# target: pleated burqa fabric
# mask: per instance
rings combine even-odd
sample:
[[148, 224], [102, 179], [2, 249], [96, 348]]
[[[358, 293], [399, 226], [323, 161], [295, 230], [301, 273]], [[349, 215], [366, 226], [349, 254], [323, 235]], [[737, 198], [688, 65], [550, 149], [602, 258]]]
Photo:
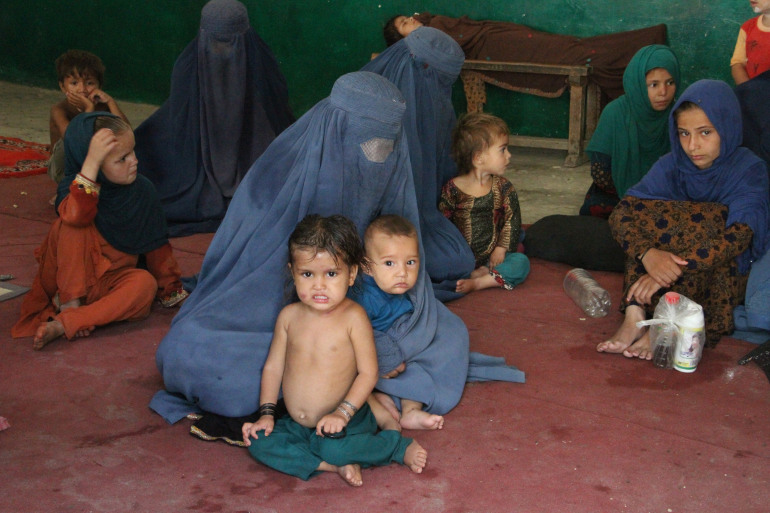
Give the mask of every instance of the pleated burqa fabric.
[[157, 188], [166, 216], [171, 237], [216, 230], [237, 187], [250, 167], [277, 135], [294, 121], [288, 102], [288, 91], [285, 79], [271, 50], [250, 26], [246, 7], [236, 0], [212, 0], [203, 7], [199, 32], [178, 57], [172, 73], [170, 96], [162, 106], [136, 129], [136, 151], [139, 162], [139, 172], [150, 179]]

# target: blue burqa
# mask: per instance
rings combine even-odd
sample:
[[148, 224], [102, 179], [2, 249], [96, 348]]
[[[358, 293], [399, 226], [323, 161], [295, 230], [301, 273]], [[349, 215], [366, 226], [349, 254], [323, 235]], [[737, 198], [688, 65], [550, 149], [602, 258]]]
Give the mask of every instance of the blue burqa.
[[[736, 331], [731, 336], [756, 343], [762, 343], [770, 338], [770, 251], [766, 251], [764, 255], [752, 263], [747, 286], [744, 305], [738, 306], [734, 311]], [[735, 87], [735, 92], [741, 106], [743, 125], [743, 145], [753, 151], [770, 166], [770, 71], [767, 71]]]
[[[740, 223], [748, 225], [754, 231], [750, 247], [737, 257], [738, 269], [741, 274], [748, 274], [752, 261], [763, 256], [770, 243], [770, 201], [768, 189], [768, 173], [766, 163], [749, 150], [740, 146], [742, 139], [742, 123], [739, 103], [732, 89], [724, 82], [717, 80], [700, 80], [688, 87], [675, 104], [669, 117], [669, 134], [672, 151], [659, 159], [641, 181], [627, 191], [627, 195], [639, 198], [681, 201], [712, 202], [728, 206], [728, 215], [724, 226]], [[692, 102], [702, 109], [720, 137], [720, 154], [707, 169], [700, 169], [691, 161], [680, 141], [674, 112], [685, 102]]]
[[750, 149], [770, 165], [770, 71], [767, 71], [735, 87], [735, 92], [741, 106], [743, 125], [743, 146]]
[[186, 47], [176, 61], [172, 74], [170, 95], [166, 102], [135, 131], [139, 172], [150, 179], [158, 190], [172, 237], [216, 230], [236, 189], [251, 165], [277, 135], [294, 121], [288, 102], [288, 92], [285, 80], [269, 47], [250, 26], [246, 7], [236, 0], [211, 0], [202, 9], [199, 34]]
[[383, 75], [397, 86], [406, 100], [404, 127], [409, 143], [409, 151], [420, 217], [420, 225], [425, 254], [425, 265], [439, 300], [450, 300], [460, 296], [454, 292], [457, 279], [468, 277], [475, 265], [475, 258], [467, 242], [456, 226], [437, 209], [442, 186], [456, 175], [456, 166], [451, 157], [451, 135], [457, 120], [451, 100], [452, 86], [458, 77], [464, 62], [464, 52], [452, 38], [441, 31], [430, 27], [420, 27], [405, 38], [389, 47], [361, 69]]
[[[243, 416], [257, 411], [262, 367], [267, 355], [277, 315], [289, 299], [288, 238], [298, 222], [309, 213], [346, 215], [362, 233], [370, 221], [381, 214], [399, 214], [417, 224], [418, 212], [407, 146], [401, 123], [405, 108], [404, 98], [394, 85], [375, 73], [359, 72], [344, 75], [336, 81], [329, 98], [321, 101], [281, 134], [252, 166], [241, 184], [205, 256], [197, 286], [174, 319], [157, 352], [156, 360], [167, 390], [155, 395], [150, 406], [172, 423], [193, 411], [206, 411], [229, 417]], [[396, 379], [380, 380], [377, 387], [385, 392], [425, 403], [427, 411], [443, 414], [458, 404], [469, 370], [469, 339], [465, 324], [434, 297], [427, 274], [422, 269], [411, 295], [415, 310], [382, 341], [396, 344], [408, 367]]]

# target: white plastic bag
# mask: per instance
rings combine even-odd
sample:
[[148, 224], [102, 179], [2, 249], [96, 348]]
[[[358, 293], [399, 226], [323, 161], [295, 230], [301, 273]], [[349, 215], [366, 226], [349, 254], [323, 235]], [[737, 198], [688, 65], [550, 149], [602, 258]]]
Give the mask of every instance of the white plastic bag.
[[656, 366], [666, 368], [674, 368], [682, 372], [694, 372], [702, 355], [703, 348], [705, 341], [704, 320], [702, 307], [690, 299], [675, 292], [668, 292], [660, 300], [656, 308], [652, 319], [638, 322], [636, 327], [650, 326], [650, 340], [653, 359]]

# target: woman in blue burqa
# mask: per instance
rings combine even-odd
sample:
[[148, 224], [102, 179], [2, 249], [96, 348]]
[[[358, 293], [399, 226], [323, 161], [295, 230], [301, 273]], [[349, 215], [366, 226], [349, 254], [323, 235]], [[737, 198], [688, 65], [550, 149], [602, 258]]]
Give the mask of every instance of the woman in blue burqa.
[[289, 105], [286, 82], [270, 49], [251, 27], [245, 6], [236, 0], [211, 0], [202, 9], [199, 33], [180, 54], [173, 68], [170, 95], [166, 102], [135, 130], [140, 173], [151, 179], [158, 192], [166, 215], [171, 237], [216, 230], [236, 189], [251, 165], [277, 135], [294, 121]]
[[397, 86], [406, 100], [406, 112], [404, 122], [418, 205], [426, 268], [439, 300], [455, 299], [460, 295], [455, 292], [457, 279], [467, 277], [475, 266], [475, 258], [468, 244], [456, 226], [439, 211], [438, 206], [442, 185], [456, 175], [456, 166], [451, 157], [451, 133], [457, 121], [451, 98], [452, 86], [458, 77], [464, 62], [464, 52], [451, 37], [434, 28], [420, 27], [390, 47], [361, 69], [383, 75]]
[[[321, 101], [281, 134], [254, 164], [238, 190], [204, 258], [198, 284], [172, 323], [169, 331], [157, 350], [156, 361], [167, 389], [155, 395], [150, 406], [171, 423], [193, 412], [207, 412], [231, 418], [245, 416], [257, 411], [262, 367], [266, 358], [278, 312], [290, 301], [287, 239], [297, 223], [307, 214], [341, 214], [351, 219], [362, 233], [371, 220], [382, 214], [399, 214], [416, 224], [418, 213], [402, 122], [405, 108], [404, 98], [394, 85], [375, 73], [357, 72], [344, 75], [335, 82], [330, 97]], [[469, 337], [464, 322], [434, 297], [427, 274], [421, 269], [416, 286], [410, 291], [414, 309], [385, 333], [376, 333], [378, 358], [406, 362], [406, 370], [394, 379], [380, 379], [377, 388], [395, 398], [404, 397], [424, 403], [431, 413], [444, 414], [458, 404], [466, 379], [503, 379], [523, 381], [522, 371], [504, 365], [503, 359], [475, 355], [469, 366]], [[381, 374], [393, 368], [380, 366]]]

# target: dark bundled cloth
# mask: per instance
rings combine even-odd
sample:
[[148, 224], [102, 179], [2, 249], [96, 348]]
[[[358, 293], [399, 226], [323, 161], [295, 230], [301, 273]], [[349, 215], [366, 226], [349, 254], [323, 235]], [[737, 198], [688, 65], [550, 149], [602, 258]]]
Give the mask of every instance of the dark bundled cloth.
[[[167, 243], [167, 229], [158, 195], [152, 183], [145, 177], [138, 175], [133, 183], [126, 185], [112, 184], [100, 170], [96, 180], [100, 185], [98, 212], [94, 220], [95, 227], [108, 243], [118, 250], [135, 255], [143, 254], [158, 248]], [[97, 117], [118, 117], [108, 113], [102, 112], [81, 113], [70, 121], [64, 136], [65, 160], [65, 173], [57, 189], [56, 208], [69, 195], [70, 185], [80, 171], [87, 155], [94, 132], [94, 125]]]
[[766, 161], [770, 166], [770, 71], [767, 71], [735, 87], [735, 92], [741, 106], [743, 122], [743, 145], [751, 150]]
[[[196, 287], [175, 318], [157, 351], [156, 361], [167, 391], [158, 392], [149, 406], [171, 423], [196, 410], [231, 417], [247, 416], [258, 408], [262, 368], [268, 353], [278, 312], [289, 300], [290, 283], [287, 240], [298, 222], [309, 213], [324, 215], [341, 214], [354, 221], [361, 234], [374, 218], [385, 213], [403, 215], [419, 228], [418, 210], [402, 122], [406, 106], [402, 95], [394, 85], [376, 73], [360, 72], [345, 74], [336, 81], [329, 98], [321, 101], [278, 137], [248, 171], [206, 253]], [[379, 380], [377, 388], [392, 395], [425, 403], [427, 411], [443, 414], [453, 408], [460, 399], [469, 371], [469, 336], [463, 321], [435, 299], [426, 271], [422, 269], [410, 296], [415, 310], [385, 339], [377, 341], [379, 354], [382, 342], [396, 345], [408, 367], [396, 378]]]
[[172, 73], [170, 97], [156, 112], [135, 130], [140, 172], [154, 183], [160, 196], [172, 236], [215, 231], [221, 220], [236, 189], [251, 165], [277, 135], [294, 121], [288, 102], [288, 87], [272, 51], [250, 26], [246, 6], [235, 0], [212, 0], [203, 7], [199, 32], [178, 57]]
[[[653, 44], [666, 44], [667, 27], [662, 24], [635, 30], [583, 38], [539, 31], [526, 26], [510, 22], [486, 20], [478, 21], [465, 16], [458, 18], [422, 13], [414, 17], [425, 25], [436, 28], [450, 35], [464, 50], [466, 59], [562, 65], [588, 65], [593, 67], [589, 79], [598, 84], [610, 100], [623, 94], [622, 78], [624, 69], [636, 52], [642, 47]], [[561, 96], [567, 86], [565, 77], [504, 72], [480, 71], [485, 81], [506, 89], [547, 97]]]
[[421, 27], [388, 48], [362, 69], [380, 74], [395, 84], [404, 96], [407, 105], [404, 123], [419, 210], [422, 239], [426, 259], [424, 263], [438, 298], [443, 301], [455, 299], [461, 295], [455, 292], [456, 280], [468, 277], [474, 268], [474, 255], [460, 231], [437, 209], [442, 186], [456, 175], [456, 166], [451, 157], [451, 135], [457, 120], [452, 103], [452, 85], [458, 78], [464, 59], [462, 49], [449, 37], [441, 31], [428, 27]]
[[625, 268], [625, 254], [613, 237], [607, 220], [599, 217], [576, 215], [551, 215], [540, 219], [526, 229], [523, 243], [526, 255], [531, 258], [539, 258], [544, 260], [565, 263], [573, 267], [600, 271], [623, 272]]

